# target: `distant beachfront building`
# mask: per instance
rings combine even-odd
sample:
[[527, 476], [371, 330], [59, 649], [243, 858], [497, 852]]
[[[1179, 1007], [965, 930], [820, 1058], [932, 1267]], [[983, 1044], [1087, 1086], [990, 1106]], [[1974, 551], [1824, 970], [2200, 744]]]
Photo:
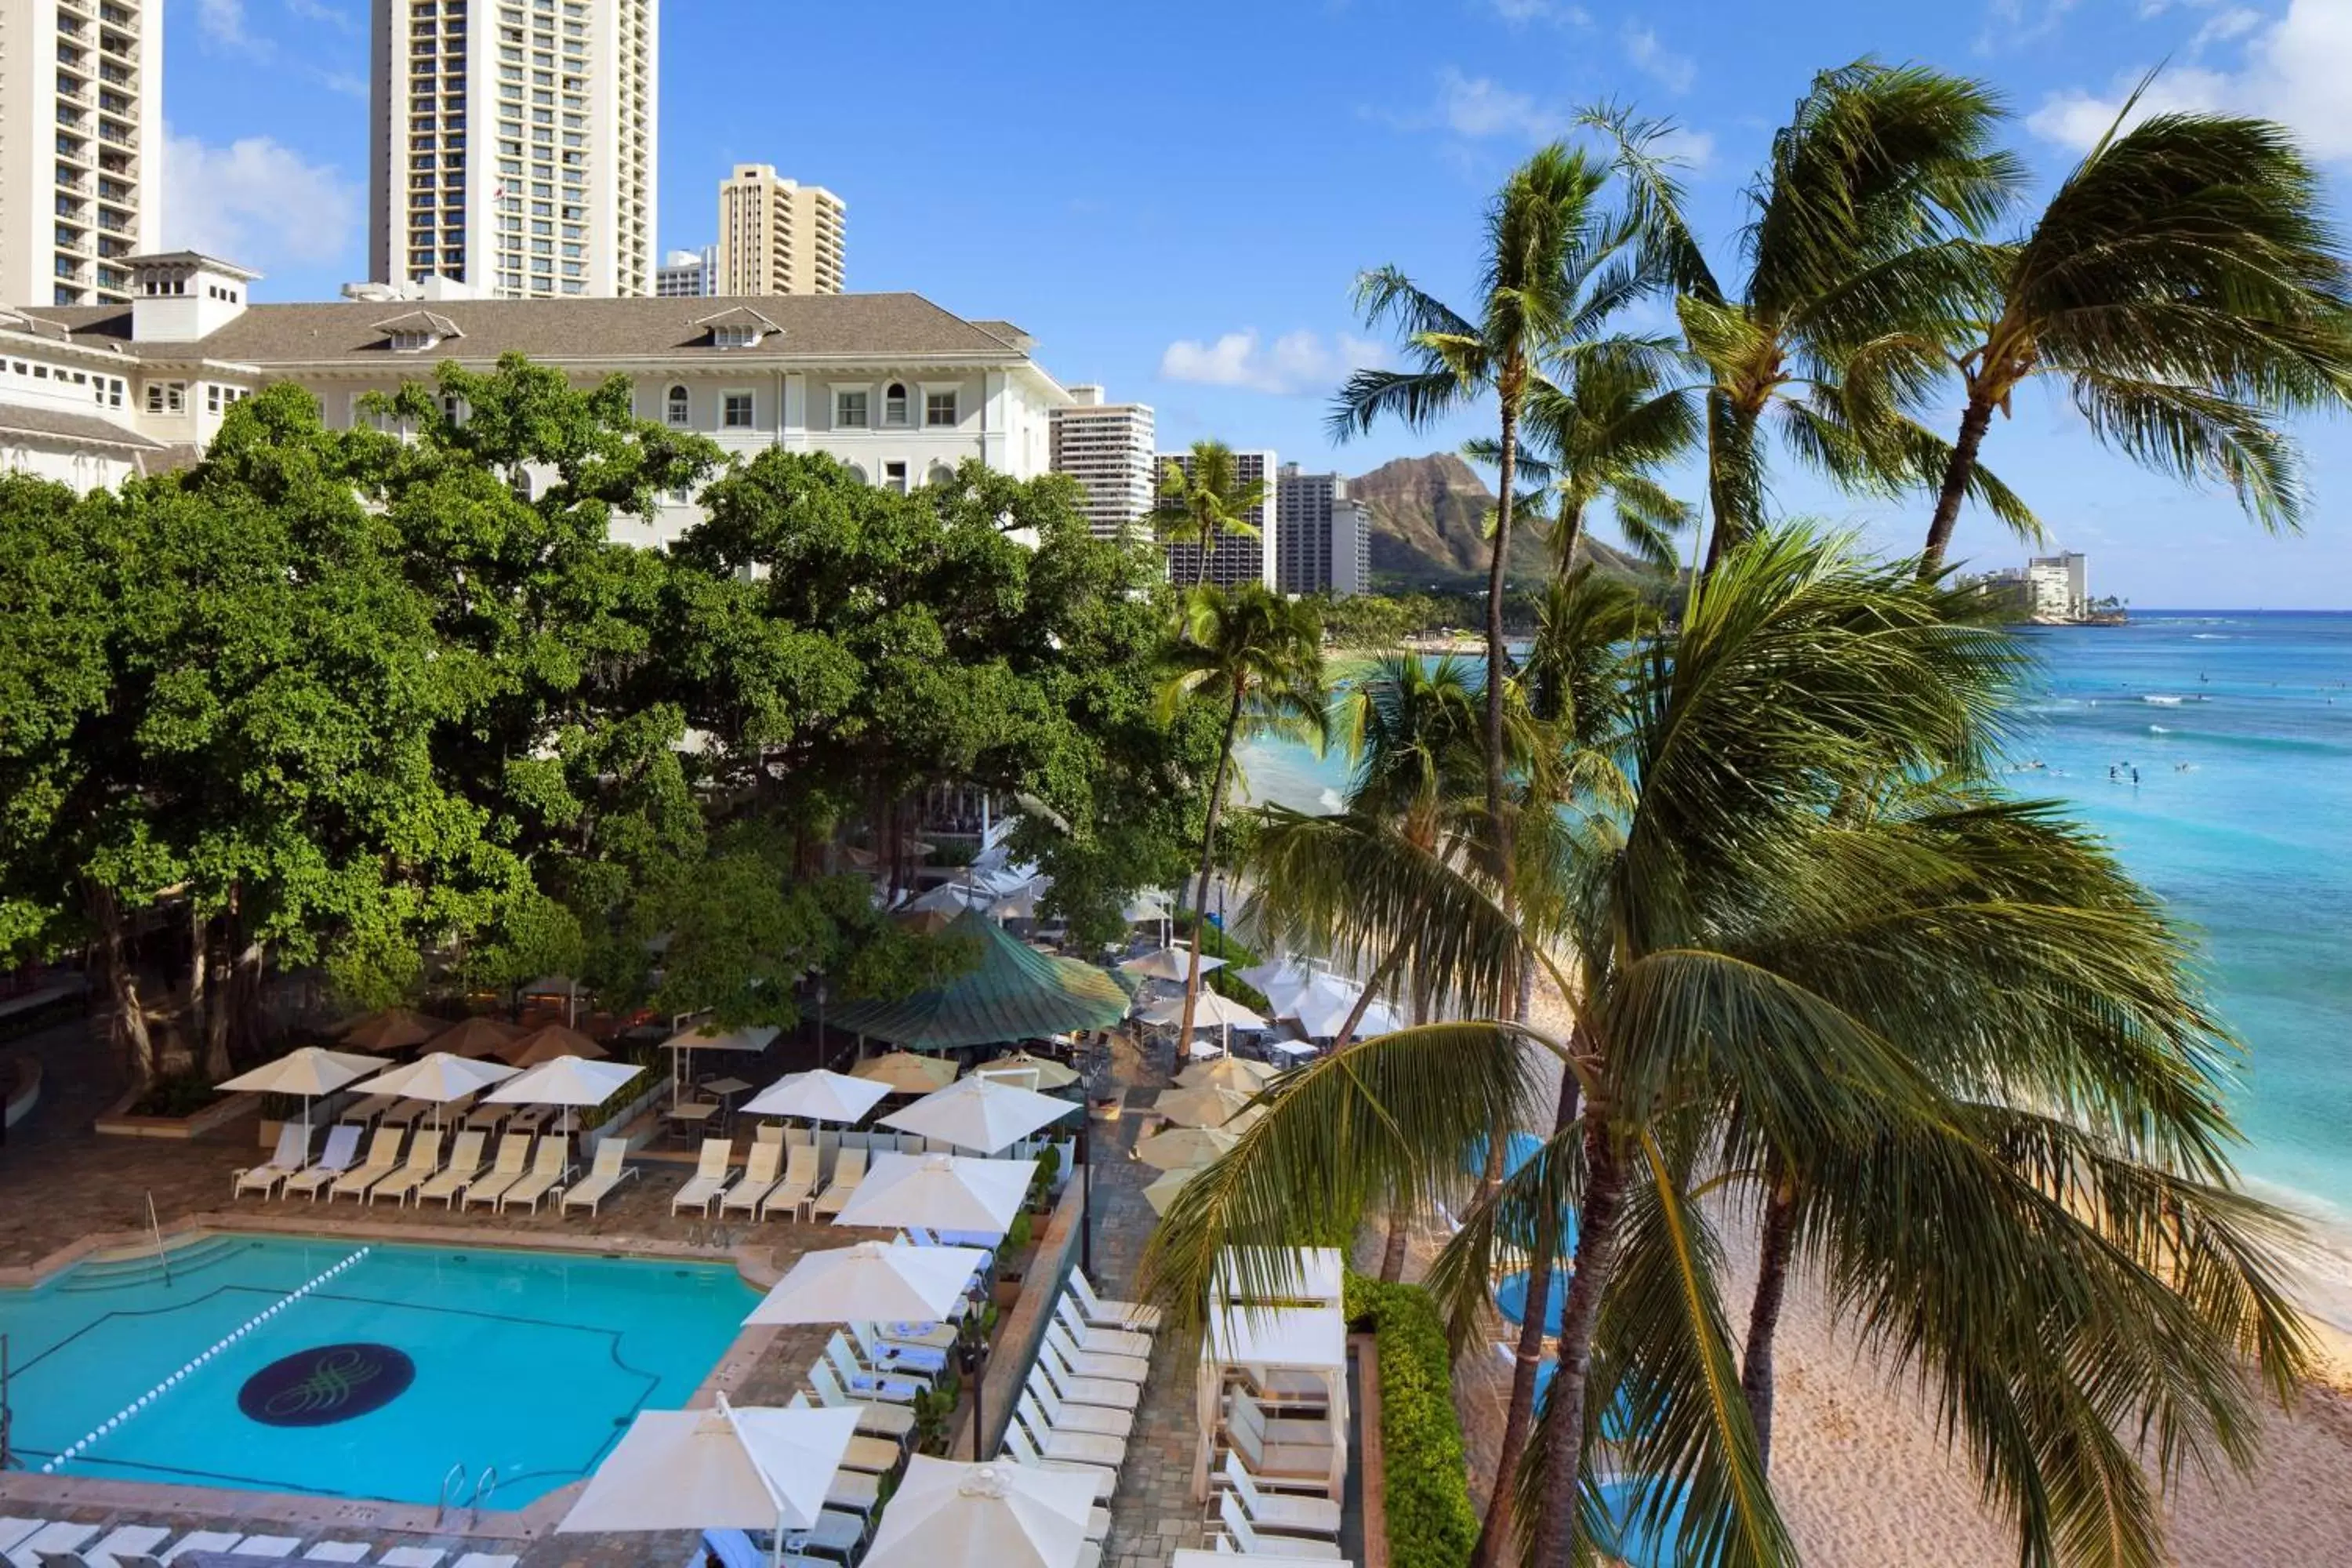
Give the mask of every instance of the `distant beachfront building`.
[[[1274, 450], [1236, 451], [1233, 455], [1235, 482], [1243, 486], [1264, 483], [1263, 498], [1242, 519], [1255, 530], [1255, 538], [1231, 533], [1220, 535], [1208, 558], [1206, 580], [1228, 587], [1248, 581], [1258, 581], [1270, 589], [1276, 586], [1276, 566], [1278, 535], [1276, 492], [1279, 468]], [[1165, 547], [1170, 580], [1181, 584], [1192, 584], [1200, 574], [1201, 552], [1197, 545], [1171, 543]], [[1192, 463], [1189, 454], [1161, 454], [1160, 471], [1172, 463], [1190, 476]]]
[[1101, 386], [1082, 384], [1068, 388], [1073, 404], [1055, 410], [1051, 418], [1051, 470], [1077, 479], [1087, 494], [1085, 509], [1094, 536], [1109, 540], [1140, 536], [1155, 500], [1158, 480], [1154, 410], [1149, 405], [1108, 403]]
[[843, 293], [845, 288], [845, 203], [829, 190], [779, 177], [773, 165], [738, 164], [719, 187], [717, 293], [726, 296], [770, 296]]
[[[903, 491], [945, 478], [966, 458], [1023, 479], [1048, 472], [1051, 416], [1071, 398], [1033, 359], [1031, 339], [1008, 322], [966, 321], [912, 293], [751, 299], [384, 300], [253, 305], [246, 298], [254, 273], [194, 251], [126, 258], [132, 290], [127, 305], [0, 310], [0, 467], [91, 489], [194, 460], [236, 403], [269, 384], [293, 382], [317, 396], [331, 427], [365, 420], [364, 396], [428, 377], [444, 360], [487, 373], [503, 353], [519, 353], [587, 386], [625, 375], [639, 416], [709, 437], [733, 457], [773, 447], [831, 453], [864, 481]], [[615, 519], [613, 537], [629, 543], [665, 545], [703, 517], [691, 495], [661, 495], [647, 516]]]
[[661, 0], [565, 0], [560, 11], [548, 0], [376, 0], [370, 28], [373, 134], [368, 144], [368, 277], [394, 288], [436, 275], [464, 285], [478, 297], [513, 300], [600, 299], [653, 293]]
[[163, 0], [0, 0], [0, 301], [64, 305], [122, 303], [131, 298], [127, 258], [160, 245], [160, 164], [163, 151]]
[[2071, 552], [2056, 555], [2030, 559], [2025, 576], [2030, 613], [2038, 620], [2079, 620], [2090, 614], [2086, 556], [2081, 552]]
[[1328, 594], [1342, 597], [1368, 591], [1370, 584], [1370, 515], [1366, 506], [1347, 497], [1347, 481], [1336, 473], [1305, 474], [1295, 462], [1281, 466], [1276, 490], [1276, 585], [1282, 594]]
[[665, 298], [702, 298], [717, 294], [718, 263], [715, 245], [697, 250], [671, 250], [656, 274], [656, 296]]

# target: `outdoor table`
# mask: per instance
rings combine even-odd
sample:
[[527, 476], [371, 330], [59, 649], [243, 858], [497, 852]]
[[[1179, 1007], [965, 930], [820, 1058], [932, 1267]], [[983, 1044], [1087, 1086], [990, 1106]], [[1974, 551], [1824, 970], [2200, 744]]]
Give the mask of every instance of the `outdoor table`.
[[701, 1086], [704, 1090], [721, 1097], [722, 1104], [728, 1098], [753, 1086], [742, 1080], [732, 1077], [724, 1077], [705, 1081]]
[[689, 1131], [705, 1127], [720, 1108], [714, 1102], [688, 1102], [672, 1105], [667, 1118], [683, 1130]]

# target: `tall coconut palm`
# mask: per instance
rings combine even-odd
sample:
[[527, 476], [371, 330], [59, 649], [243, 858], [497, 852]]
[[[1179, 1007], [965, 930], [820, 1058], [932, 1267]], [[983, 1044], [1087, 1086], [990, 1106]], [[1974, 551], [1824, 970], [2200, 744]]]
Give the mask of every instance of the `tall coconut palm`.
[[[2275, 1389], [2296, 1374], [2301, 1354], [2276, 1277], [2272, 1216], [2229, 1186], [2210, 1025], [2194, 1003], [2178, 939], [2128, 886], [2036, 868], [2054, 846], [1948, 795], [1929, 810], [1854, 810], [1896, 779], [1963, 774], [1983, 764], [2020, 658], [2005, 637], [1951, 619], [1949, 596], [1823, 541], [1774, 533], [1728, 552], [1673, 639], [1649, 646], [1630, 687], [1621, 758], [1636, 795], [1625, 810], [1574, 817], [1557, 841], [1556, 896], [1507, 911], [1482, 863], [1360, 854], [1346, 887], [1322, 889], [1375, 944], [1403, 942], [1485, 985], [1534, 946], [1576, 1008], [1569, 1041], [1514, 1024], [1402, 1030], [1284, 1079], [1232, 1154], [1186, 1189], [1152, 1243], [1150, 1273], [1178, 1311], [1202, 1310], [1196, 1288], [1225, 1243], [1279, 1241], [1423, 1177], [1415, 1173], [1538, 1100], [1523, 1044], [1572, 1064], [1580, 1114], [1523, 1173], [1472, 1204], [1431, 1277], [1457, 1310], [1487, 1292], [1494, 1247], [1576, 1199], [1580, 1229], [1542, 1436], [1522, 1472], [1533, 1562], [1570, 1562], [1601, 1408], [1622, 1397], [1633, 1410], [1620, 1459], [1685, 1495], [1690, 1561], [1789, 1562], [1717, 1281], [1720, 1243], [1695, 1192], [1744, 1173], [1761, 1149], [1802, 1155], [1840, 1205], [1818, 1222], [1847, 1307], [1892, 1377], [1922, 1378], [1942, 1395], [1949, 1429], [2014, 1513], [2028, 1560], [2138, 1562], [2158, 1516], [2116, 1433], [2143, 1432], [2165, 1470], [2245, 1456], [2249, 1394], [2236, 1357], [2250, 1351]], [[1331, 818], [1273, 825], [1260, 855], [1352, 828]]]
[[1967, 394], [1958, 437], [1945, 468], [1920, 563], [1924, 574], [1940, 571], [1994, 413], [2008, 413], [2016, 390], [2038, 375], [2062, 379], [2095, 436], [2139, 462], [2181, 478], [2223, 479], [2257, 522], [2273, 530], [2297, 526], [2304, 504], [2295, 445], [2279, 426], [2282, 415], [2341, 405], [2352, 383], [2352, 300], [2340, 238], [2326, 220], [2322, 180], [2286, 130], [2266, 121], [2205, 113], [2156, 114], [2126, 130], [2138, 96], [2062, 184], [2029, 233], [2014, 244], [1985, 247], [1991, 286], [1954, 362]]
[[1255, 582], [1227, 590], [1212, 585], [1198, 586], [1183, 598], [1176, 633], [1164, 652], [1163, 700], [1171, 706], [1197, 696], [1219, 702], [1225, 711], [1218, 758], [1205, 810], [1194, 906], [1196, 924], [1187, 971], [1180, 1040], [1190, 1040], [1198, 1000], [1209, 885], [1213, 869], [1216, 833], [1238, 744], [1246, 739], [1276, 734], [1322, 742], [1328, 728], [1319, 616], [1310, 603], [1283, 598]]
[[[1612, 140], [1646, 253], [1679, 290], [1676, 308], [1706, 437], [1711, 568], [1729, 546], [1762, 528], [1768, 509], [1767, 446], [1770, 433], [1801, 459], [1847, 489], [1887, 494], [1940, 480], [1949, 447], [1910, 416], [1932, 389], [1981, 265], [1972, 239], [2002, 213], [2023, 178], [2020, 163], [1994, 143], [2001, 104], [1984, 85], [1921, 68], [1862, 61], [1815, 77], [1747, 196], [1749, 216], [1739, 237], [1740, 277], [1724, 280], [1710, 266], [1686, 216], [1675, 163], [1661, 151], [1670, 126], [1614, 110], [1590, 117]], [[1970, 475], [1971, 493], [2017, 528], [2032, 529], [2031, 511], [1981, 468]]]
[[1242, 480], [1234, 451], [1222, 440], [1205, 439], [1192, 443], [1185, 462], [1167, 461], [1161, 475], [1159, 498], [1150, 518], [1156, 535], [1168, 542], [1190, 545], [1196, 552], [1194, 586], [1205, 584], [1208, 566], [1219, 541], [1223, 536], [1255, 537], [1258, 531], [1248, 516], [1263, 505], [1267, 492], [1266, 479]]

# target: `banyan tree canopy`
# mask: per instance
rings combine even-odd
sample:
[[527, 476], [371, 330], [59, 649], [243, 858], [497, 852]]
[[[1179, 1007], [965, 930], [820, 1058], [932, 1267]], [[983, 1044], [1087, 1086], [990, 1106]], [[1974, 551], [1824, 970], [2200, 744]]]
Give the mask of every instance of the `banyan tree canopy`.
[[1129, 995], [1108, 973], [1089, 964], [1038, 952], [977, 911], [965, 911], [950, 924], [945, 933], [976, 942], [981, 952], [976, 965], [942, 985], [896, 1001], [851, 1004], [834, 1012], [826, 1021], [834, 1026], [913, 1050], [938, 1050], [1041, 1037], [1070, 1030], [1109, 1026], [1125, 1016]]

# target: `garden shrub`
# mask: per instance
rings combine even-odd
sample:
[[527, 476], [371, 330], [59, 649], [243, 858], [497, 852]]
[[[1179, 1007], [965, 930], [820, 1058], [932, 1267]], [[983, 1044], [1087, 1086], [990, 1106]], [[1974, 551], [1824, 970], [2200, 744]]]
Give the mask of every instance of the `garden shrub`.
[[1469, 1562], [1479, 1532], [1479, 1520], [1469, 1495], [1465, 1445], [1452, 1393], [1450, 1357], [1443, 1322], [1433, 1299], [1419, 1286], [1384, 1283], [1350, 1273], [1346, 1279], [1345, 1310], [1352, 1328], [1372, 1331], [1378, 1351], [1384, 1500], [1390, 1561], [1394, 1568], [1461, 1568]]

